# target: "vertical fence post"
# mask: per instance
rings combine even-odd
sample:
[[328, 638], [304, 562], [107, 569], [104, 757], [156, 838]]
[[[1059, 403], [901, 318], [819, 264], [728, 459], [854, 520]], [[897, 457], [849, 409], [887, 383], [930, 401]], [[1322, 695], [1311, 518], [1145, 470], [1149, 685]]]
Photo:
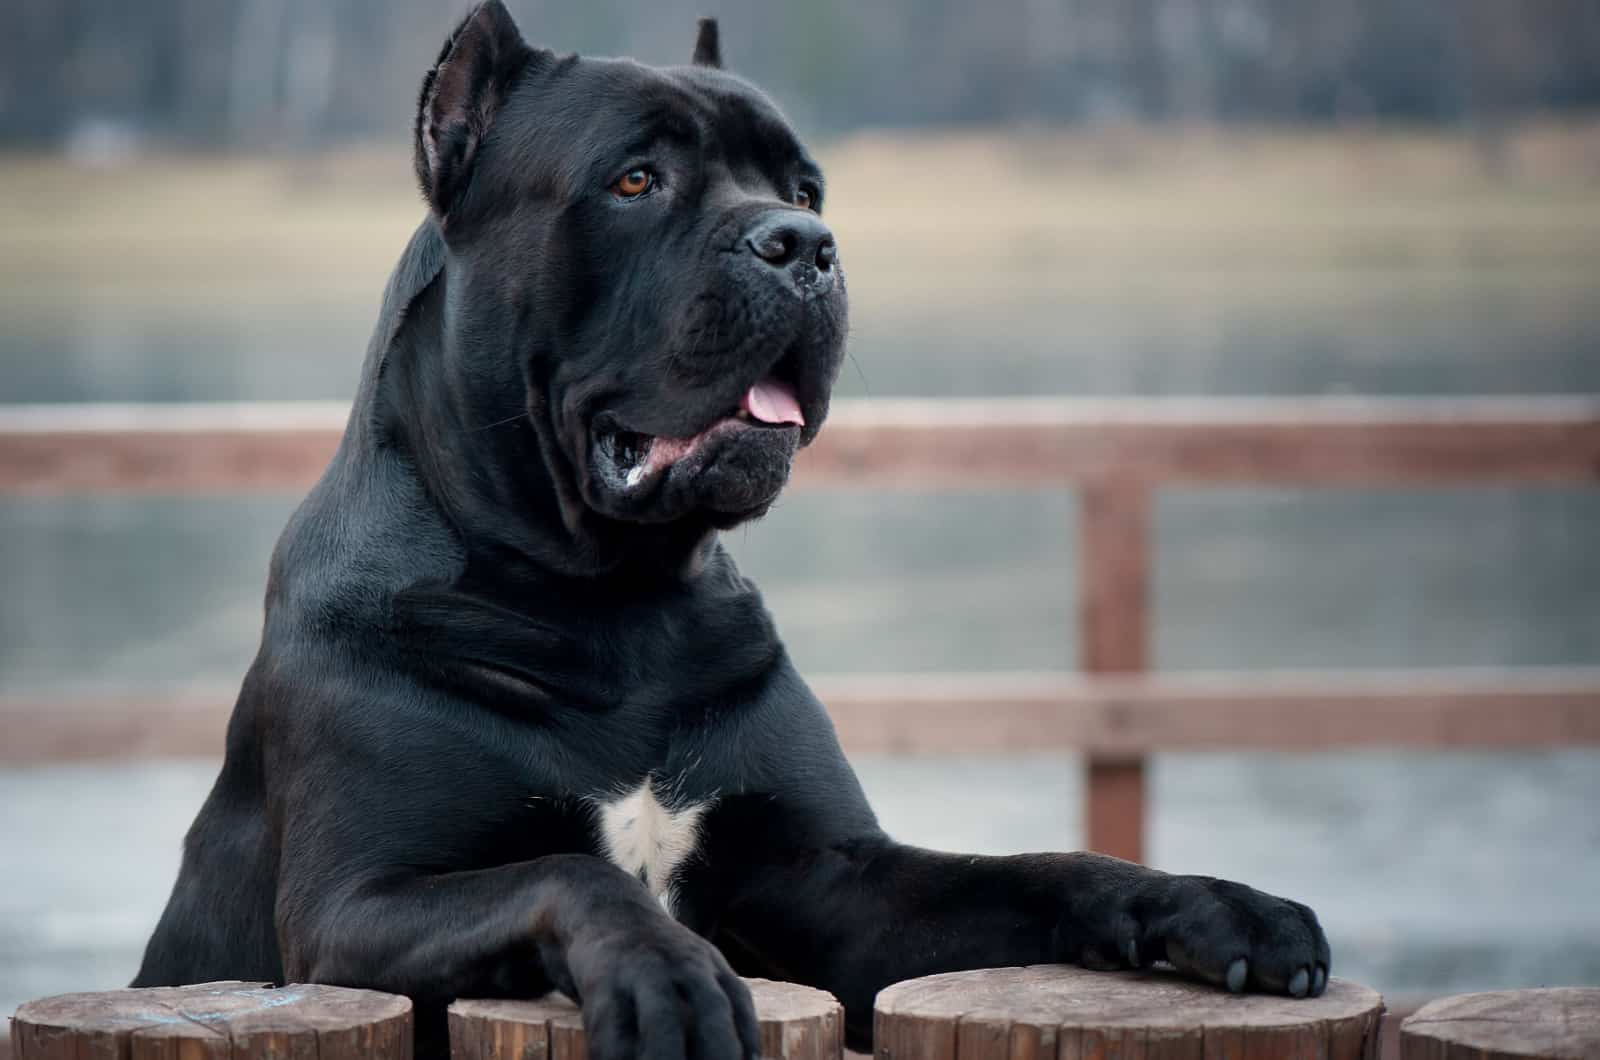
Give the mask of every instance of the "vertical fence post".
[[[1079, 492], [1079, 585], [1080, 667], [1089, 674], [1136, 673], [1147, 669], [1149, 634], [1148, 610], [1150, 551], [1150, 488], [1143, 482], [1114, 479], [1087, 482]], [[1088, 849], [1133, 861], [1144, 860], [1145, 766], [1143, 756], [1092, 755], [1087, 764], [1085, 822]]]

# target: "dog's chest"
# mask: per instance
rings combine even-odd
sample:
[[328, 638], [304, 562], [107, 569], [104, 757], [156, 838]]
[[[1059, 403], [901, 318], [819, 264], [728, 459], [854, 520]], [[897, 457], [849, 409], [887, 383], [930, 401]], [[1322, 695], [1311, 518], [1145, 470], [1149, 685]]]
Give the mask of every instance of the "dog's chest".
[[602, 847], [609, 860], [644, 883], [671, 915], [675, 912], [675, 876], [699, 844], [701, 820], [707, 807], [706, 803], [679, 804], [670, 807], [661, 801], [651, 779], [647, 778], [635, 789], [622, 796], [600, 802], [598, 815]]

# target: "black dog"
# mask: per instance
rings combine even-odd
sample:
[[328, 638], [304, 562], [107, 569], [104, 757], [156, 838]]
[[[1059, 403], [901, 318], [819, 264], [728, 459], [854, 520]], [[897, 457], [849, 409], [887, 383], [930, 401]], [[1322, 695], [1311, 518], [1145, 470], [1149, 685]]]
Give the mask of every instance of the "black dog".
[[873, 995], [886, 984], [935, 971], [1061, 961], [1114, 969], [1162, 961], [1227, 988], [1317, 995], [1327, 982], [1329, 947], [1307, 907], [1213, 878], [1172, 876], [1093, 854], [963, 857], [897, 845], [879, 829], [822, 708], [790, 665], [759, 596], [718, 544], [717, 531], [764, 513], [785, 482], [793, 455], [822, 425], [846, 334], [846, 298], [818, 168], [766, 96], [720, 69], [714, 24], [703, 24], [692, 67], [654, 70], [628, 61], [563, 58], [525, 44], [503, 6], [489, 0], [463, 22], [422, 87], [415, 161], [430, 212], [393, 273], [342, 448], [284, 533], [272, 562], [262, 646], [231, 717], [224, 768], [188, 836], [180, 875], [135, 984], [232, 979], [344, 983], [407, 994], [416, 1000], [420, 1050], [442, 1052], [443, 1006], [457, 996], [535, 996], [554, 988], [581, 1000], [593, 1057], [736, 1059], [758, 1051], [751, 1000], [733, 970], [822, 986], [844, 1001], [852, 1044], [869, 1041]]

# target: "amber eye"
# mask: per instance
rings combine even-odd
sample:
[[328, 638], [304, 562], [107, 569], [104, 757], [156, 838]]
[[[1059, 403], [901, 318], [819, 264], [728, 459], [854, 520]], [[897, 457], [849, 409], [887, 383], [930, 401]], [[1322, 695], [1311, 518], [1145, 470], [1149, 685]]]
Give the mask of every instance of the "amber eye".
[[797, 191], [794, 201], [796, 205], [803, 209], [812, 209], [814, 204], [814, 197], [810, 190], [802, 188]]
[[656, 183], [655, 175], [649, 170], [644, 168], [637, 168], [626, 173], [611, 186], [612, 193], [622, 199], [634, 199], [643, 195], [654, 187]]

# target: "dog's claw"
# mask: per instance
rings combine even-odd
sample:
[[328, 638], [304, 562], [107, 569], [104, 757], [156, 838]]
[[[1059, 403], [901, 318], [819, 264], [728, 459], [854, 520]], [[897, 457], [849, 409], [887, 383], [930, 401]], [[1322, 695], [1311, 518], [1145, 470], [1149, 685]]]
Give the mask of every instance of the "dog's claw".
[[1229, 991], [1236, 994], [1243, 992], [1248, 974], [1248, 961], [1244, 958], [1238, 958], [1229, 965], [1226, 974], [1226, 986]]
[[1323, 965], [1317, 965], [1314, 971], [1312, 979], [1311, 992], [1313, 996], [1320, 996], [1326, 988], [1328, 975], [1327, 970]]
[[1296, 998], [1302, 998], [1306, 996], [1312, 979], [1307, 969], [1303, 967], [1296, 971], [1290, 980], [1287, 989], [1289, 994]]

